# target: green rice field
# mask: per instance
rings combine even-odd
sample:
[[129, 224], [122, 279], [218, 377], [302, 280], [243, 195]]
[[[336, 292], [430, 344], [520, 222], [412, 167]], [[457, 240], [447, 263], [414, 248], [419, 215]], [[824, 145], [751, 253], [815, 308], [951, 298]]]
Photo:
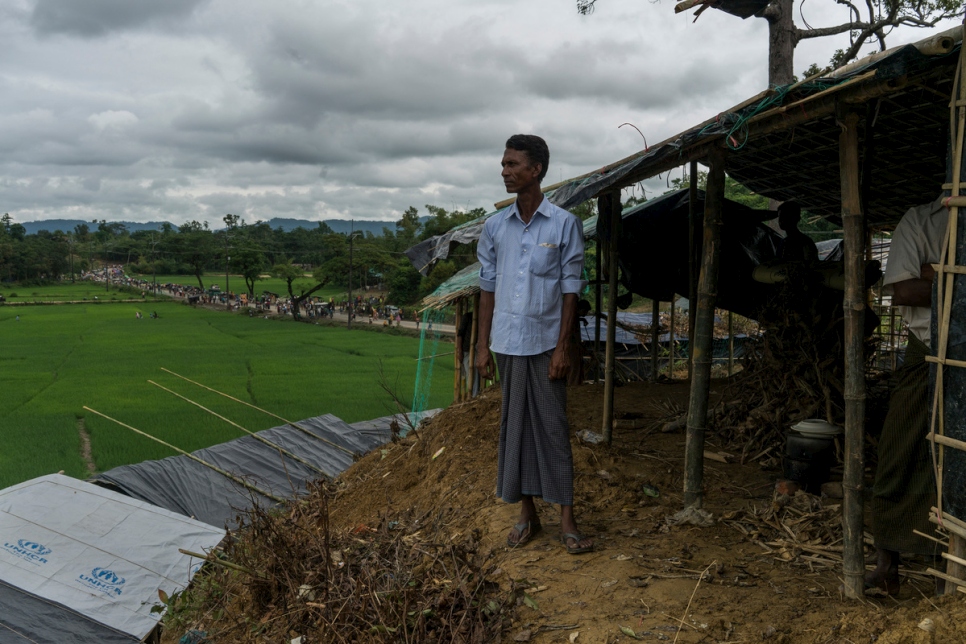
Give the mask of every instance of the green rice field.
[[66, 281], [58, 283], [44, 285], [12, 286], [0, 283], [0, 295], [4, 296], [9, 303], [39, 303], [96, 301], [117, 301], [135, 298], [139, 297], [139, 293], [133, 293], [118, 289], [113, 283], [109, 291], [103, 282], [81, 281], [74, 283]]
[[[412, 398], [420, 340], [367, 329], [354, 330], [231, 314], [189, 307], [174, 301], [48, 306], [0, 306], [0, 488], [61, 469], [71, 476], [86, 478], [87, 468], [81, 454], [79, 420], [90, 434], [92, 456], [96, 470], [173, 455], [173, 451], [83, 409], [87, 406], [189, 451], [237, 438], [244, 433], [203, 410], [149, 383], [149, 379], [226, 417], [254, 432], [282, 422], [166, 373], [163, 367], [294, 421], [330, 412], [350, 423], [392, 413], [391, 399], [379, 386], [379, 361], [389, 381], [407, 404]], [[429, 407], [446, 406], [452, 399], [453, 364], [449, 359], [436, 360]]]

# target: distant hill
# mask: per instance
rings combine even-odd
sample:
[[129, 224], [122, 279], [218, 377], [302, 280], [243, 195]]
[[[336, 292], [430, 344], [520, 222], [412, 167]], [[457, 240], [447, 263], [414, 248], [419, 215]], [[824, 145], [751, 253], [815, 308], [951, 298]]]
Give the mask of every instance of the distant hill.
[[[384, 227], [395, 231], [395, 221], [381, 221], [332, 219], [324, 221], [335, 233], [348, 233], [353, 230], [365, 233], [370, 232], [376, 236], [382, 236]], [[80, 224], [86, 224], [92, 232], [97, 230], [97, 225], [85, 220], [51, 219], [22, 223], [28, 234], [35, 234], [41, 230], [71, 232]], [[300, 227], [310, 230], [318, 227], [319, 221], [287, 218], [273, 218], [265, 222], [273, 229], [281, 228], [288, 232]], [[144, 223], [121, 221], [130, 233], [145, 230], [160, 230], [164, 222], [148, 222]], [[421, 217], [420, 221], [425, 222], [429, 217]]]

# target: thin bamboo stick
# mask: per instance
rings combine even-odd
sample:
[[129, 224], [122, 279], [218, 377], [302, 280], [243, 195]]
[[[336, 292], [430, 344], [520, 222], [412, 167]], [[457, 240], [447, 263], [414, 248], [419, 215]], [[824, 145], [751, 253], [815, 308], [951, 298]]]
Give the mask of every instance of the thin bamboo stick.
[[244, 567], [218, 558], [211, 554], [207, 554], [199, 553], [179, 548], [180, 553], [193, 557], [198, 558], [213, 564], [241, 572], [260, 579], [268, 579], [265, 575], [256, 571]]
[[843, 526], [845, 549], [843, 554], [846, 597], [854, 599], [863, 597], [865, 566], [862, 540], [863, 524], [863, 495], [865, 393], [863, 339], [864, 312], [866, 304], [864, 278], [864, 219], [860, 197], [858, 145], [858, 114], [845, 108], [839, 111], [838, 119], [841, 129], [839, 145], [843, 227], [845, 242], [845, 289], [844, 300], [845, 322], [845, 470], [843, 478]]
[[203, 410], [251, 436], [258, 441], [276, 450], [295, 461], [300, 463], [331, 480], [331, 477], [325, 472], [309, 462], [279, 445], [219, 414], [195, 401], [188, 398], [149, 379], [149, 383]]
[[326, 439], [314, 433], [294, 422], [252, 404], [229, 395], [192, 380], [163, 367], [160, 367], [161, 370], [202, 388], [244, 405], [280, 420], [310, 436], [337, 449], [353, 456], [357, 455], [351, 450]]
[[922, 532], [914, 528], [913, 533], [921, 537], [925, 538], [945, 547], [949, 545], [947, 542], [935, 537]]
[[926, 573], [944, 580], [953, 584], [959, 587], [966, 587], [966, 580], [949, 575], [931, 568], [927, 568]]
[[157, 442], [202, 465], [209, 468], [227, 478], [251, 491], [255, 492], [279, 503], [286, 503], [285, 499], [275, 496], [232, 474], [207, 462], [191, 453], [185, 451], [149, 434], [84, 405], [83, 409], [113, 422], [138, 434], [146, 437]]
[[926, 437], [927, 439], [939, 444], [961, 450], [966, 451], [966, 441], [962, 441], [950, 438], [946, 436], [940, 435], [930, 432]]

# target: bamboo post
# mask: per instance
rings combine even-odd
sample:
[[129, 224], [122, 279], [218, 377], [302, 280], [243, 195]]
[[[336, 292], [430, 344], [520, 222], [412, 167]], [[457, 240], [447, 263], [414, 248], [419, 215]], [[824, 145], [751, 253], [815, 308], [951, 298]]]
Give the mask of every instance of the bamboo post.
[[844, 544], [843, 559], [844, 587], [846, 596], [853, 599], [863, 597], [864, 587], [863, 520], [863, 500], [865, 385], [863, 341], [864, 312], [866, 304], [864, 278], [864, 217], [860, 200], [858, 136], [859, 115], [844, 108], [839, 110], [838, 121], [841, 128], [839, 147], [842, 209], [845, 255], [845, 284], [844, 305], [845, 327], [845, 456], [843, 518]]
[[660, 302], [655, 299], [652, 303], [651, 345], [651, 382], [656, 382], [659, 374], [659, 356], [658, 352], [659, 344], [659, 336], [660, 324], [659, 320], [660, 308]]
[[688, 259], [689, 271], [689, 322], [688, 329], [689, 347], [688, 374], [690, 379], [693, 375], [693, 350], [695, 339], [695, 333], [697, 309], [697, 292], [700, 266], [699, 265], [701, 234], [701, 214], [698, 208], [698, 181], [697, 161], [691, 161], [689, 167], [689, 255]]
[[608, 259], [608, 318], [606, 342], [605, 371], [605, 386], [602, 425], [602, 434], [605, 442], [610, 444], [612, 437], [614, 405], [615, 369], [615, 350], [617, 318], [618, 263], [617, 239], [619, 230], [621, 211], [618, 196], [611, 192], [598, 198], [598, 216], [606, 216], [605, 220], [609, 225], [609, 237], [607, 241]]
[[596, 274], [595, 284], [596, 288], [595, 295], [595, 321], [594, 352], [595, 372], [594, 385], [598, 384], [600, 379], [600, 352], [601, 320], [602, 298], [602, 247], [600, 235], [598, 234], [595, 244], [595, 264]]
[[[948, 557], [945, 552], [943, 557], [947, 559], [946, 568], [946, 575], [960, 580], [966, 580], [966, 566], [963, 562], [966, 557], [966, 539], [955, 533], [950, 533], [948, 551]], [[946, 584], [943, 594], [954, 594], [956, 591], [954, 584]]]
[[331, 477], [325, 472], [311, 463], [279, 445], [219, 414], [195, 401], [188, 398], [149, 379], [149, 383], [203, 410], [249, 435], [256, 440], [276, 450], [282, 455], [286, 456], [331, 480]]
[[[676, 355], [676, 337], [675, 328], [676, 324], [675, 315], [676, 311], [675, 302], [676, 294], [672, 294], [670, 306], [669, 320], [670, 324], [669, 341], [668, 375], [668, 379], [674, 381], [674, 363]], [[691, 349], [689, 347], [689, 357], [691, 353]]]
[[686, 433], [684, 503], [686, 507], [692, 506], [700, 508], [703, 503], [703, 474], [704, 444], [710, 388], [711, 356], [716, 293], [717, 289], [725, 179], [724, 172], [724, 151], [716, 146], [709, 155], [710, 166], [707, 180], [703, 229], [703, 252], [699, 276], [695, 333], [695, 342], [691, 349], [694, 370], [690, 381], [690, 394]]
[[[454, 351], [454, 402], [459, 402], [463, 400], [462, 373], [461, 363], [462, 357], [462, 351]], [[455, 310], [456, 320], [456, 338], [459, 339], [459, 333], [463, 315], [464, 298], [457, 299]], [[465, 347], [460, 348], [465, 350]]]
[[472, 307], [471, 342], [469, 356], [470, 361], [468, 370], [469, 376], [469, 380], [466, 385], [469, 398], [475, 395], [474, 391], [479, 378], [475, 365], [477, 353], [476, 346], [478, 340], [479, 326], [480, 292], [478, 291], [473, 295]]
[[309, 436], [355, 457], [357, 455], [351, 450], [319, 436], [298, 424], [252, 404], [199, 383], [163, 367], [160, 367], [161, 370], [184, 380], [190, 383], [239, 403], [282, 421]]
[[733, 375], [734, 359], [734, 336], [733, 315], [733, 311], [728, 311], [728, 333], [729, 337], [728, 354], [728, 375], [729, 379]]
[[230, 473], [207, 462], [191, 453], [185, 451], [149, 434], [86, 406], [82, 406], [84, 410], [88, 411], [117, 424], [138, 434], [153, 440], [186, 457], [197, 462], [253, 492], [257, 493], [279, 503], [285, 503], [286, 500], [273, 495]]

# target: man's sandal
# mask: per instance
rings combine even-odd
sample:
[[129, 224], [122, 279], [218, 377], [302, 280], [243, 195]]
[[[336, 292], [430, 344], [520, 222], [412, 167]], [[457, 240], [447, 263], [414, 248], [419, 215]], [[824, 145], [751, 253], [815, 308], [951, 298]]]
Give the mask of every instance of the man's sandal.
[[[525, 545], [528, 543], [541, 531], [542, 527], [538, 520], [537, 522], [530, 521], [513, 525], [510, 533], [507, 537], [507, 546], [513, 548]], [[511, 538], [515, 532], [518, 536], [514, 542]]]
[[[580, 547], [579, 543], [586, 538], [578, 533], [561, 533], [560, 540], [565, 546], [569, 554], [575, 555], [593, 551], [594, 545], [592, 544], [588, 546]], [[576, 543], [572, 546], [567, 542], [572, 539]]]

